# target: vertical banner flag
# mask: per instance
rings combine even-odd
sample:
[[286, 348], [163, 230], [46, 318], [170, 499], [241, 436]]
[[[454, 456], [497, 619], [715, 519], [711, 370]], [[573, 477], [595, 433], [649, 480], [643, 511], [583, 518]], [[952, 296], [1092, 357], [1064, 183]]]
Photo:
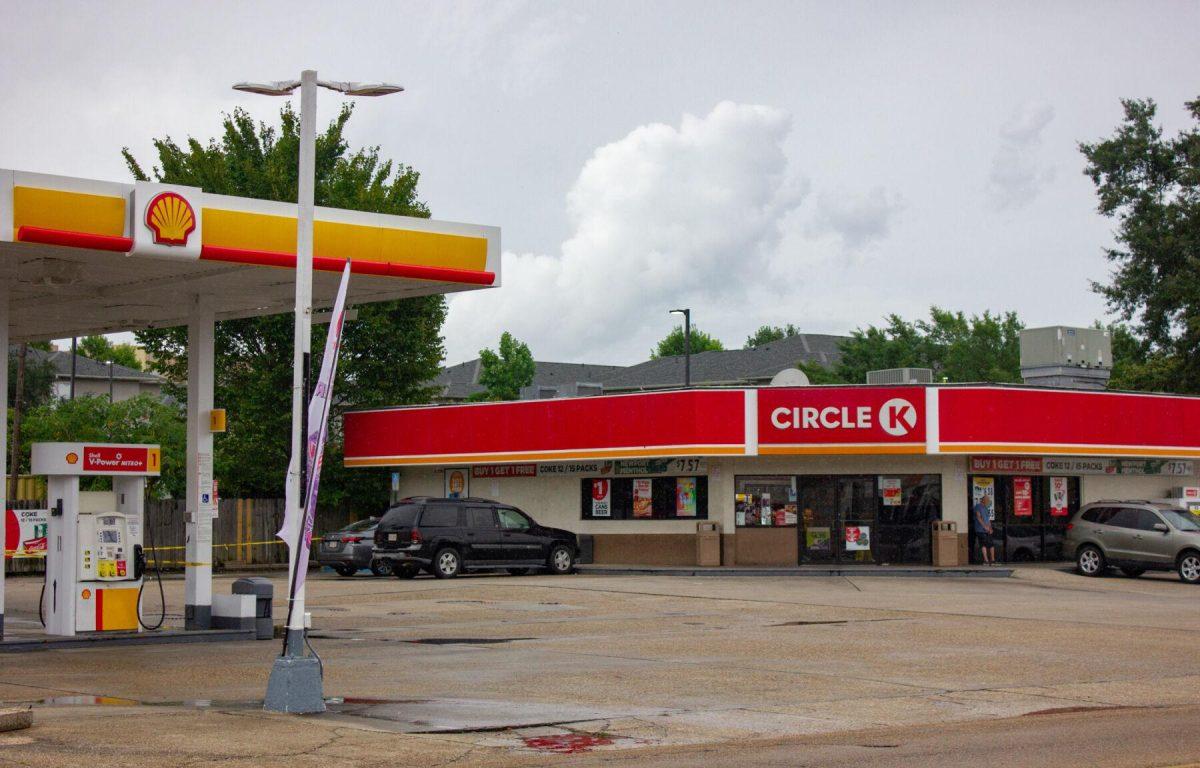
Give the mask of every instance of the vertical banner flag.
[[1068, 515], [1068, 483], [1066, 477], [1050, 477], [1050, 515], [1053, 517], [1064, 517]]
[[593, 517], [601, 517], [606, 518], [611, 517], [611, 481], [608, 479], [592, 479], [592, 513]]
[[1032, 494], [1032, 481], [1030, 477], [1013, 477], [1013, 515], [1019, 517], [1032, 517], [1033, 513]]
[[635, 479], [633, 482], [633, 517], [638, 518], [647, 518], [652, 517], [652, 481], [649, 479]]
[[[283, 524], [277, 536], [294, 547], [301, 525], [303, 533], [295, 560], [296, 566], [288, 599], [293, 598], [304, 583], [310, 551], [323, 453], [328, 431], [328, 417], [344, 322], [346, 296], [350, 274], [350, 261], [346, 262], [330, 321], [321, 368], [308, 409], [308, 434], [305, 441], [305, 459], [307, 463], [307, 486], [303, 519], [298, 519], [296, 499], [287, 498]], [[297, 468], [296, 457], [293, 455], [289, 470], [289, 475]]]

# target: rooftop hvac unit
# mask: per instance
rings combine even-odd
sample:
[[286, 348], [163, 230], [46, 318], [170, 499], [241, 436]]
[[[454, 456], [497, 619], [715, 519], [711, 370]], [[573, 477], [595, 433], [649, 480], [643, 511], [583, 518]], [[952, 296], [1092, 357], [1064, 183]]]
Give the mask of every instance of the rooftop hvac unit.
[[1052, 326], [1040, 328], [1025, 329], [1020, 332], [1020, 364], [1022, 368], [1049, 366], [1066, 366], [1086, 368], [1111, 368], [1112, 363], [1111, 340], [1109, 332], [1103, 329]]
[[866, 384], [890, 385], [899, 384], [925, 384], [933, 382], [933, 371], [928, 368], [917, 368], [906, 367], [871, 371], [867, 372]]
[[1112, 363], [1111, 336], [1105, 329], [1053, 326], [1021, 330], [1020, 336], [1020, 364], [1022, 377], [1025, 384], [1080, 389], [1104, 389], [1110, 376]]

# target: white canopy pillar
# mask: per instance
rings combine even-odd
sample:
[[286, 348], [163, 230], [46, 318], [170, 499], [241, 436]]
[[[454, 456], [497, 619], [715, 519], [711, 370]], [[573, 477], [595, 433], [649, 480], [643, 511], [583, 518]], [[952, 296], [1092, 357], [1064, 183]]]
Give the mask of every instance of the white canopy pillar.
[[[0, 491], [0, 500], [4, 500], [3, 515], [7, 516], [7, 493], [8, 485], [6, 481], [8, 452], [8, 399], [7, 395], [8, 385], [9, 310], [9, 295], [6, 281], [0, 281], [0, 349], [4, 350], [4, 363], [0, 368], [0, 413], [4, 414], [3, 422], [0, 426], [0, 480], [5, 480]], [[4, 635], [4, 623], [5, 561], [0, 559], [0, 640]], [[0, 518], [0, 550], [6, 550], [10, 546], [15, 546], [15, 542], [7, 542], [5, 538], [5, 521]]]
[[216, 513], [216, 502], [213, 485], [213, 438], [209, 421], [214, 399], [214, 341], [215, 319], [211, 301], [208, 297], [197, 297], [188, 322], [187, 456], [185, 578], [185, 630], [211, 629], [212, 583], [212, 520]]

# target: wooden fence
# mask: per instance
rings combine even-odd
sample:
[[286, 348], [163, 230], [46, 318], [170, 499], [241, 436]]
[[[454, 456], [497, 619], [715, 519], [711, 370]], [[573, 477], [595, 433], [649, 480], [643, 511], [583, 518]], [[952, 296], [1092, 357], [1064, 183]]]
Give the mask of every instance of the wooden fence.
[[[222, 499], [219, 503], [218, 517], [213, 520], [213, 563], [215, 568], [253, 564], [286, 564], [288, 555], [286, 545], [274, 536], [283, 521], [284, 500], [280, 499]], [[145, 525], [143, 540], [149, 566], [153, 567], [155, 553], [163, 569], [181, 569], [185, 561], [185, 503], [181, 500], [147, 500], [145, 507]], [[314, 529], [314, 536], [342, 528], [354, 519], [347, 509], [318, 511]], [[42, 572], [43, 564], [42, 558], [23, 558], [8, 561], [6, 569], [9, 573]], [[38, 508], [46, 502], [19, 502], [20, 507]]]

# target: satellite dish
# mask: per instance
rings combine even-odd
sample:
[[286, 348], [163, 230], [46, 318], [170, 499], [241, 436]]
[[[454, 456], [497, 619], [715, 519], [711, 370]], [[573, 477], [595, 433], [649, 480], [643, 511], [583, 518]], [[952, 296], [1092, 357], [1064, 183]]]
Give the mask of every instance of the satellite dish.
[[809, 386], [810, 382], [808, 377], [803, 371], [798, 368], [788, 368], [780, 371], [771, 379], [770, 386]]

